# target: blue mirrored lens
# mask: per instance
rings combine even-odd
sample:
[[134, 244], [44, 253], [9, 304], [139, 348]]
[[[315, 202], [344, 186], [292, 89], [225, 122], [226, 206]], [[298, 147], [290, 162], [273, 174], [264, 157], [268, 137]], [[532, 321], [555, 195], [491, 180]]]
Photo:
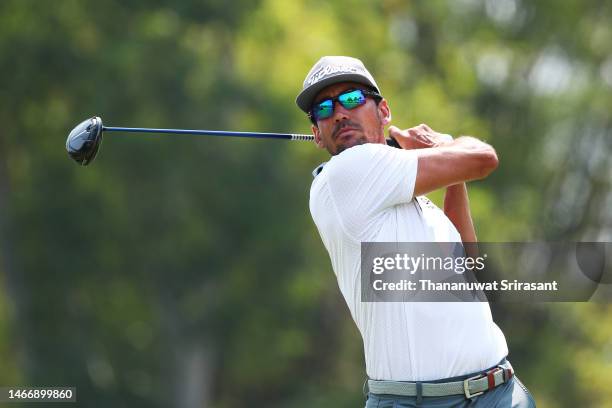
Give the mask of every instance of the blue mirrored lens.
[[333, 112], [333, 101], [330, 99], [321, 102], [315, 106], [313, 110], [313, 114], [316, 120], [325, 119], [331, 116]]
[[355, 90], [350, 92], [339, 95], [338, 99], [344, 108], [349, 109], [353, 109], [365, 103], [366, 99], [365, 95], [363, 94], [361, 90]]

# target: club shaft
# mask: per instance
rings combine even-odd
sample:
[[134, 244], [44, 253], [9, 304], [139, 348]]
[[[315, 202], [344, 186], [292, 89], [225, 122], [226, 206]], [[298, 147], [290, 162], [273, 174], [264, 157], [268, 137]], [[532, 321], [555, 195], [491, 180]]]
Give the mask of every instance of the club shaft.
[[302, 140], [306, 141], [313, 140], [313, 135], [298, 134], [278, 133], [246, 132], [223, 131], [205, 130], [173, 129], [147, 128], [108, 127], [103, 126], [101, 131], [110, 132], [122, 132], [145, 133], [183, 134], [195, 135], [218, 136], [234, 137], [253, 138], [278, 139], [293, 140]]

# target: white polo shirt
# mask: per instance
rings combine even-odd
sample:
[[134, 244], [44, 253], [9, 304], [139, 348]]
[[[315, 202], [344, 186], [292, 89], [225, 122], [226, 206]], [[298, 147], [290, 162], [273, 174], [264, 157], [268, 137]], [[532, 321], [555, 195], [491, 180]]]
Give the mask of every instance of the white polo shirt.
[[313, 182], [310, 194], [310, 211], [328, 253], [342, 293], [363, 339], [367, 374], [371, 379], [405, 381], [421, 381], [442, 379], [475, 372], [496, 365], [508, 352], [505, 336], [492, 319], [489, 303], [483, 302], [361, 302], [360, 255], [360, 242], [461, 242], [460, 235], [445, 214], [425, 197], [413, 197], [418, 161], [415, 151], [398, 149], [381, 144], [365, 144], [350, 148], [331, 158]]

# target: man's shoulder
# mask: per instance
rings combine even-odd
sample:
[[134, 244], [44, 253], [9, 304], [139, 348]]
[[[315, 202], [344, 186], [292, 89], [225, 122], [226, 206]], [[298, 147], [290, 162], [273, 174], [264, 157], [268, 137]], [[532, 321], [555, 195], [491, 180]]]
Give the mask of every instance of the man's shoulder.
[[334, 156], [327, 162], [321, 164], [312, 172], [314, 179], [311, 185], [311, 192], [319, 186], [325, 185], [330, 183], [335, 185], [348, 183], [367, 176], [378, 167], [379, 163], [389, 163], [401, 158], [395, 154], [398, 149], [385, 145], [387, 144], [367, 143], [361, 145], [353, 146]]
[[373, 157], [386, 149], [391, 148], [385, 145], [372, 143], [366, 143], [368, 144], [357, 145], [345, 150], [339, 154], [331, 158], [329, 162], [325, 163], [324, 168], [320, 170], [320, 174], [326, 173], [327, 175], [339, 171], [346, 171], [349, 166], [349, 171], [352, 166], [356, 169], [363, 168], [365, 164], [369, 162]]
[[364, 143], [366, 144], [357, 145], [347, 149], [335, 156], [329, 161], [340, 162], [350, 160], [354, 160], [358, 159], [367, 158], [374, 154], [392, 148], [386, 145], [377, 143]]

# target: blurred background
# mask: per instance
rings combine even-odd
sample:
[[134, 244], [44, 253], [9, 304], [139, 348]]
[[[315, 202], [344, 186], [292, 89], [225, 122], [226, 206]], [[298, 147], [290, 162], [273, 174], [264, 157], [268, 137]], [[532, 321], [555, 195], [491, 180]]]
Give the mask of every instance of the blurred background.
[[[309, 0], [61, 1], [2, 0], [0, 10], [0, 385], [76, 386], [79, 405], [94, 407], [363, 407], [362, 385], [365, 378], [362, 342], [340, 294], [328, 258], [308, 211], [311, 170], [329, 156], [310, 143], [175, 136], [108, 134], [93, 165], [81, 168], [68, 158], [64, 146], [68, 132], [82, 120], [99, 114], [108, 126], [163, 127], [309, 133], [309, 122], [293, 103], [308, 70], [321, 55], [351, 55], [364, 60], [391, 106], [394, 124], [404, 129], [424, 122], [443, 133], [474, 135], [496, 146], [501, 165], [489, 179], [469, 184], [472, 211], [480, 241], [612, 241], [612, 3], [605, 1], [444, 0], [422, 1]], [[541, 407], [612, 407], [612, 307], [605, 303], [492, 304], [494, 318], [507, 337], [511, 361]], [[440, 205], [442, 193], [430, 196]]]

